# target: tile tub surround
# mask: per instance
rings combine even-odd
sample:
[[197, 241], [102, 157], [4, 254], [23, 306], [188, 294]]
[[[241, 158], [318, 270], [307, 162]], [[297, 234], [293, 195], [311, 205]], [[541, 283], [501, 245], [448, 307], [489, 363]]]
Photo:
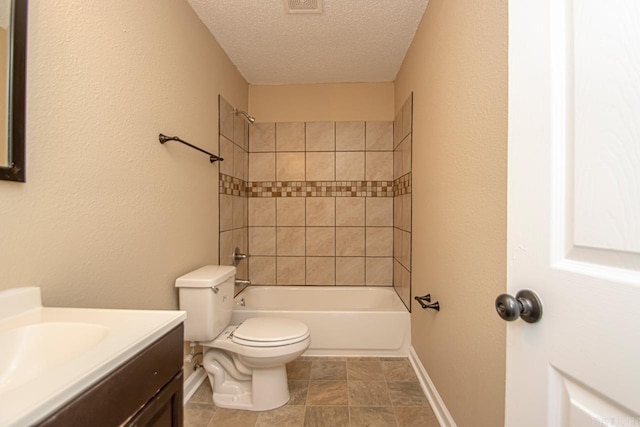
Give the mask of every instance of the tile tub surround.
[[248, 199], [249, 251], [250, 255], [249, 270], [252, 283], [259, 285], [310, 285], [393, 286], [394, 192], [393, 166], [394, 158], [394, 123], [384, 121], [350, 122], [256, 123], [249, 128], [249, 177], [245, 189]]
[[211, 388], [207, 379], [185, 406], [185, 427], [227, 426], [232, 427], [277, 427], [364, 426], [371, 425], [404, 427], [408, 426], [435, 427], [439, 425], [421, 389], [412, 367], [406, 358], [327, 358], [301, 357], [287, 365], [291, 398], [287, 405], [271, 411], [254, 412], [217, 408], [212, 403]]

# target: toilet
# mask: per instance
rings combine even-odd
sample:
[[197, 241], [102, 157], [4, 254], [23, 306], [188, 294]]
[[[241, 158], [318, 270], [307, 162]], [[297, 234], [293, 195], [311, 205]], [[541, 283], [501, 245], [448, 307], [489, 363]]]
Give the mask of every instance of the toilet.
[[310, 346], [309, 328], [304, 323], [291, 319], [271, 317], [250, 318], [238, 325], [229, 325], [234, 305], [235, 266], [212, 266], [201, 267], [176, 279], [175, 285], [179, 290], [179, 308], [187, 312], [185, 324], [185, 340], [197, 343], [203, 347], [203, 363], [213, 390], [213, 402], [218, 407], [259, 411], [269, 410], [285, 405], [290, 399], [285, 364], [297, 358]]

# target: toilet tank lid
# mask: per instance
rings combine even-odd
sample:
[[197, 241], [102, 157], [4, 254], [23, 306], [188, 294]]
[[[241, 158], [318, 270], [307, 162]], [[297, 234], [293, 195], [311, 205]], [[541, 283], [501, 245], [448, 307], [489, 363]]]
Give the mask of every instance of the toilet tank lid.
[[232, 266], [210, 265], [209, 266], [205, 266], [177, 278], [175, 282], [175, 287], [198, 288], [214, 287], [224, 282], [235, 275], [236, 268]]

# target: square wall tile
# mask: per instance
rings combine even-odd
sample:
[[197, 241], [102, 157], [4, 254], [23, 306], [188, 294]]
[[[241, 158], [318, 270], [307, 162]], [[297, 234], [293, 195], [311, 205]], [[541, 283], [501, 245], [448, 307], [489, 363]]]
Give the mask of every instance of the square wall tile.
[[405, 194], [400, 196], [402, 209], [401, 210], [401, 228], [407, 231], [411, 231], [412, 227], [411, 220], [412, 222], [412, 207], [411, 194]]
[[219, 95], [219, 121], [220, 133], [230, 140], [233, 140], [234, 136], [234, 120], [233, 107], [223, 98]]
[[[253, 256], [248, 259], [249, 263], [249, 275], [252, 284], [259, 285], [276, 285], [276, 258], [274, 257]], [[241, 263], [246, 262], [246, 261], [241, 261]]]
[[305, 256], [305, 227], [277, 227], [277, 256]]
[[275, 123], [255, 123], [249, 127], [249, 152], [271, 152], [275, 151]]
[[402, 140], [401, 136], [402, 130], [402, 107], [396, 115], [394, 121], [394, 149], [399, 145]]
[[362, 150], [361, 152], [336, 152], [336, 181], [360, 181], [364, 180], [365, 164], [365, 154]]
[[334, 256], [336, 243], [335, 241], [336, 235], [336, 231], [335, 227], [306, 227], [306, 256]]
[[237, 145], [242, 148], [246, 151], [248, 151], [248, 145], [247, 141], [248, 137], [248, 123], [243, 116], [234, 114], [234, 133], [233, 142]]
[[370, 181], [391, 181], [393, 178], [393, 152], [390, 151], [386, 152], [366, 152], [365, 175], [365, 180]]
[[248, 177], [248, 153], [242, 148], [234, 144], [233, 147], [233, 171], [232, 176], [246, 181]]
[[220, 242], [219, 265], [232, 265], [232, 256], [235, 246], [233, 246], [233, 231], [225, 231], [220, 233]]
[[[249, 255], [276, 256], [276, 227], [249, 227]], [[230, 251], [234, 251], [232, 247]]]
[[402, 176], [402, 166], [403, 168], [402, 161], [402, 152], [398, 146], [393, 152], [393, 176], [394, 180]]
[[335, 152], [306, 152], [306, 181], [331, 181], [335, 180]]
[[393, 226], [394, 218], [393, 213], [393, 197], [366, 197], [366, 226]]
[[368, 257], [372, 256], [377, 257], [393, 257], [393, 227], [366, 227], [366, 256]]
[[401, 155], [401, 162], [400, 176], [402, 176], [410, 172], [411, 172], [411, 160], [412, 152], [411, 154], [412, 137], [410, 136], [405, 138], [399, 147]]
[[249, 226], [276, 226], [276, 198], [249, 198], [248, 200]]
[[249, 153], [249, 181], [275, 181], [275, 153]]
[[389, 257], [385, 257], [383, 258], [366, 258], [366, 277], [365, 284], [368, 286], [392, 286], [393, 280], [393, 258]]
[[336, 255], [340, 257], [345, 256], [352, 256], [361, 257], [365, 255], [365, 227], [338, 227], [336, 230]]
[[276, 151], [305, 151], [305, 122], [291, 122], [289, 123], [276, 123]]
[[365, 122], [336, 122], [336, 151], [354, 151], [365, 150]]
[[305, 257], [277, 257], [277, 285], [305, 285]]
[[233, 204], [233, 196], [230, 195], [220, 194], [219, 204], [220, 202], [219, 211], [219, 222], [220, 232], [229, 230], [233, 228]]
[[387, 121], [374, 121], [372, 122], [366, 122], [366, 151], [393, 151], [393, 122]]
[[277, 181], [305, 181], [305, 157], [304, 153], [278, 152], [276, 156], [276, 167], [277, 171], [276, 176]]
[[305, 226], [305, 197], [293, 197], [291, 198], [276, 198], [277, 208], [277, 226]]
[[306, 226], [335, 226], [336, 198], [332, 197], [306, 197]]
[[365, 197], [338, 197], [336, 200], [336, 226], [365, 226]]
[[412, 132], [412, 125], [413, 103], [413, 98], [411, 94], [403, 106], [402, 111], [402, 132], [401, 137], [403, 138], [407, 136], [408, 134]]
[[335, 122], [306, 122], [306, 152], [315, 151], [335, 151]]
[[335, 285], [335, 257], [306, 257], [306, 285]]
[[401, 249], [399, 261], [407, 270], [411, 271], [411, 233], [406, 232], [404, 231], [400, 231], [401, 235]]
[[365, 258], [361, 257], [338, 257], [336, 260], [336, 285], [341, 286], [361, 286], [365, 284]]
[[248, 217], [247, 212], [248, 208], [247, 203], [247, 198], [238, 196], [232, 196], [232, 211], [233, 209], [232, 227], [235, 229], [248, 226], [247, 221]]
[[393, 239], [393, 257], [399, 262], [402, 256], [402, 230], [399, 229], [394, 227], [393, 232], [394, 236]]
[[393, 197], [394, 203], [393, 201], [394, 207], [393, 206], [394, 212], [394, 227], [400, 228], [404, 228], [402, 226], [402, 210], [403, 206], [402, 201], [402, 196], [395, 196]]
[[233, 176], [234, 170], [234, 146], [233, 142], [222, 135], [220, 135], [219, 143], [220, 145], [219, 152], [221, 157], [226, 160], [219, 162], [220, 168], [220, 173], [227, 174], [225, 175]]

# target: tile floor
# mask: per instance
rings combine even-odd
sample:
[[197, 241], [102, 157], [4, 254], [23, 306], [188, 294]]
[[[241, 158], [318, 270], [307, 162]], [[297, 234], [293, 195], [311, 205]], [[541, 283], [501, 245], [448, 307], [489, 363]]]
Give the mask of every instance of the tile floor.
[[325, 427], [358, 426], [435, 427], [439, 425], [423, 393], [412, 367], [407, 358], [321, 358], [301, 357], [287, 365], [291, 398], [288, 404], [272, 411], [258, 412], [225, 409], [214, 407], [211, 398], [211, 388], [208, 381], [204, 382], [185, 407], [185, 427]]

